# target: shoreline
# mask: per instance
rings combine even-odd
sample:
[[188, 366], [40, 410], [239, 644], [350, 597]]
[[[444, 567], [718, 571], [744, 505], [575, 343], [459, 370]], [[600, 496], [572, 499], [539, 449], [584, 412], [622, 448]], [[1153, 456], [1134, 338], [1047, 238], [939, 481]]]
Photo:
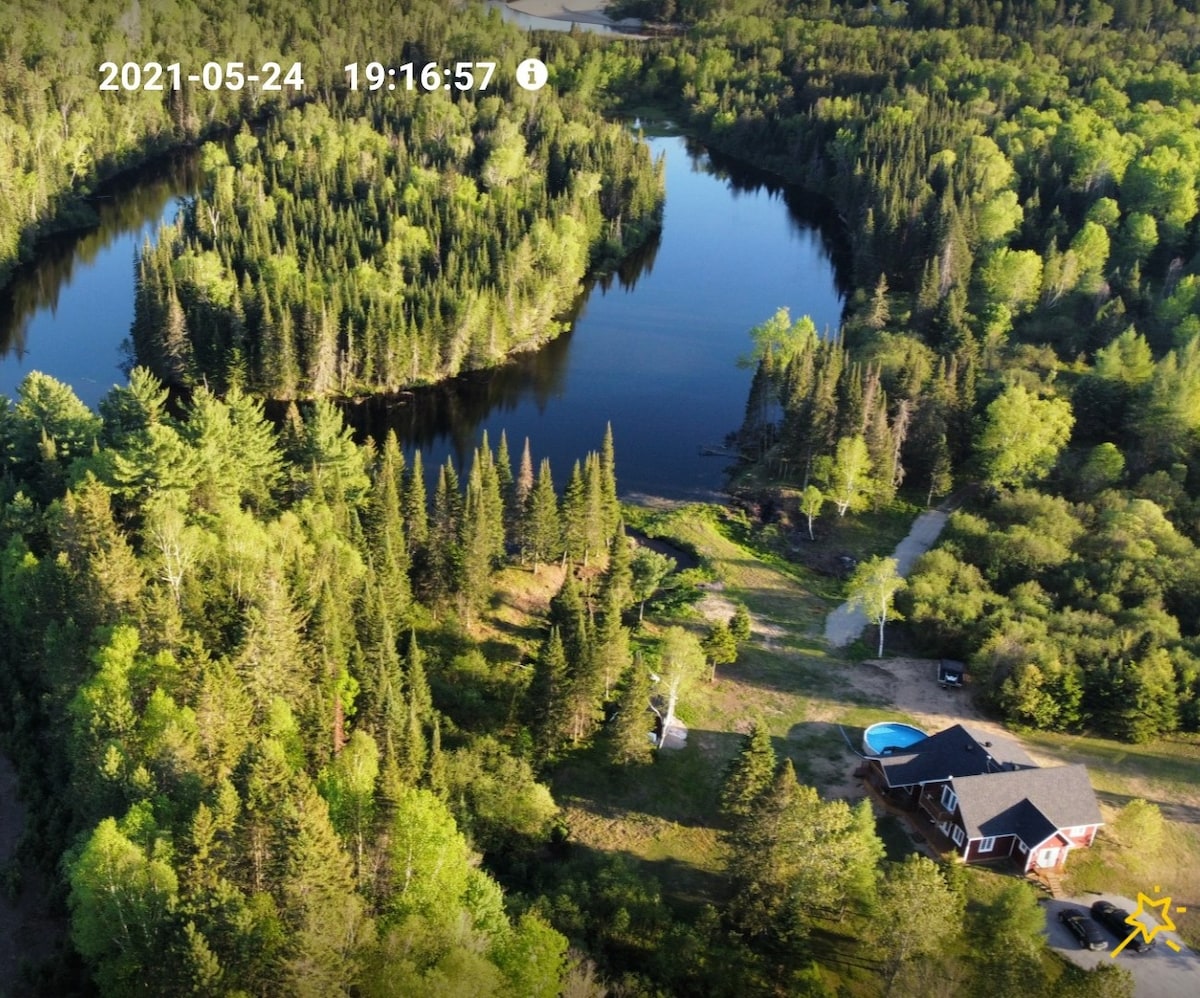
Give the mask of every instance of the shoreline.
[[629, 18], [615, 20], [607, 16], [605, 12], [607, 5], [603, 0], [508, 0], [506, 5], [515, 11], [531, 16], [540, 17], [552, 20], [587, 23], [608, 26], [623, 30], [637, 31], [643, 26], [639, 18]]

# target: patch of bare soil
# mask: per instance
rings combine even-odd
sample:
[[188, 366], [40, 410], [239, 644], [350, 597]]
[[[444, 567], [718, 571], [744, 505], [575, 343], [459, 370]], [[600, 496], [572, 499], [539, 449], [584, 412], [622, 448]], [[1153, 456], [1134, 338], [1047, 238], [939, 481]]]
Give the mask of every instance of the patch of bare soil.
[[[985, 718], [973, 704], [969, 687], [962, 689], [941, 689], [936, 681], [938, 660], [913, 658], [893, 658], [866, 661], [849, 669], [846, 674], [854, 688], [867, 695], [891, 703], [897, 710], [912, 715], [918, 726], [932, 734], [954, 724], [966, 722], [986, 732], [1009, 738], [1014, 737], [1001, 725]], [[1029, 752], [1030, 757], [1040, 765], [1055, 765], [1052, 759]]]
[[[712, 623], [723, 622], [727, 624], [737, 608], [735, 604], [724, 595], [724, 584], [720, 582], [704, 583], [699, 587], [704, 594], [694, 605], [697, 611], [708, 621]], [[752, 619], [752, 634], [754, 628]]]

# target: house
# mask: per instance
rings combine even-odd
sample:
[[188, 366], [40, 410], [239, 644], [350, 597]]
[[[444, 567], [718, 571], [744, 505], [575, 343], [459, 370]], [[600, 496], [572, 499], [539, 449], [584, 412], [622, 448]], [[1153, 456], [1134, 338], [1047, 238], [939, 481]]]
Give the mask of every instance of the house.
[[868, 759], [868, 779], [886, 798], [910, 810], [921, 810], [969, 863], [1011, 858], [1025, 872], [1062, 869], [1071, 849], [1091, 846], [1102, 819], [1085, 767], [1080, 764], [1039, 768], [1014, 741], [959, 724], [937, 733], [899, 753]]

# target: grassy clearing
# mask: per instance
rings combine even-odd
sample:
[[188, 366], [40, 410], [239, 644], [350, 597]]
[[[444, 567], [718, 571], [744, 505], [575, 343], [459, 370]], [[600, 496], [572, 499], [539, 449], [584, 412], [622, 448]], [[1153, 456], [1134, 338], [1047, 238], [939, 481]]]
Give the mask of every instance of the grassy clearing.
[[[705, 505], [664, 510], [626, 509], [627, 522], [694, 555], [701, 563], [691, 574], [705, 580], [701, 608], [712, 614], [741, 601], [750, 609], [754, 623], [752, 640], [741, 648], [737, 663], [721, 668], [715, 683], [700, 681], [682, 700], [680, 714], [691, 729], [687, 749], [660, 753], [651, 766], [614, 772], [594, 749], [578, 753], [556, 770], [552, 787], [575, 841], [592, 848], [633, 857], [660, 879], [668, 899], [682, 911], [723, 900], [725, 852], [716, 817], [716, 795], [724, 768], [756, 713], [769, 723], [779, 755], [791, 758], [799, 777], [828, 795], [858, 793], [850, 776], [858, 760], [837, 729], [842, 724], [852, 742], [875, 720], [915, 720], [852, 689], [842, 671], [852, 667], [843, 653], [830, 653], [822, 639], [824, 616], [840, 596], [839, 582], [779, 556], [776, 537], [755, 535], [741, 515]], [[1159, 885], [1190, 912], [1180, 918], [1182, 935], [1193, 945], [1200, 945], [1200, 739], [1180, 737], [1137, 747], [1099, 738], [1038, 733], [1022, 734], [1030, 749], [1058, 761], [1086, 763], [1109, 822], [1131, 798], [1156, 802], [1170, 819], [1161, 848], [1129, 848], [1109, 835], [1072, 857], [1068, 889], [1133, 895]], [[536, 648], [540, 616], [562, 577], [558, 569], [544, 569], [538, 576], [517, 569], [506, 572], [487, 627], [490, 639], [529, 654]], [[858, 557], [890, 550], [907, 530], [916, 509], [873, 516], [870, 523], [847, 522], [830, 542]], [[667, 622], [702, 629], [707, 623], [697, 610], [675, 607], [665, 619], [648, 613], [644, 637], [651, 637]], [[905, 830], [886, 818], [879, 829], [893, 857], [913, 848]]]

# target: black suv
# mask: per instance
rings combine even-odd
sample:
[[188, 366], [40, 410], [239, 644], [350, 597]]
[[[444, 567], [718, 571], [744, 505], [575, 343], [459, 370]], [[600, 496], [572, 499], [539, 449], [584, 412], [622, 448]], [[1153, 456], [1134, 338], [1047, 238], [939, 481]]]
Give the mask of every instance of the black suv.
[[1094, 950], [1104, 950], [1108, 948], [1108, 941], [1095, 921], [1088, 917], [1083, 910], [1076, 908], [1064, 908], [1058, 912], [1058, 917], [1078, 940], [1083, 948]]
[[1126, 948], [1139, 953], [1145, 952], [1154, 946], [1154, 941], [1147, 942], [1142, 931], [1126, 922], [1129, 913], [1107, 901], [1100, 900], [1091, 905], [1091, 916], [1101, 923], [1119, 939], [1123, 940], [1129, 936], [1131, 932], [1136, 932]]

